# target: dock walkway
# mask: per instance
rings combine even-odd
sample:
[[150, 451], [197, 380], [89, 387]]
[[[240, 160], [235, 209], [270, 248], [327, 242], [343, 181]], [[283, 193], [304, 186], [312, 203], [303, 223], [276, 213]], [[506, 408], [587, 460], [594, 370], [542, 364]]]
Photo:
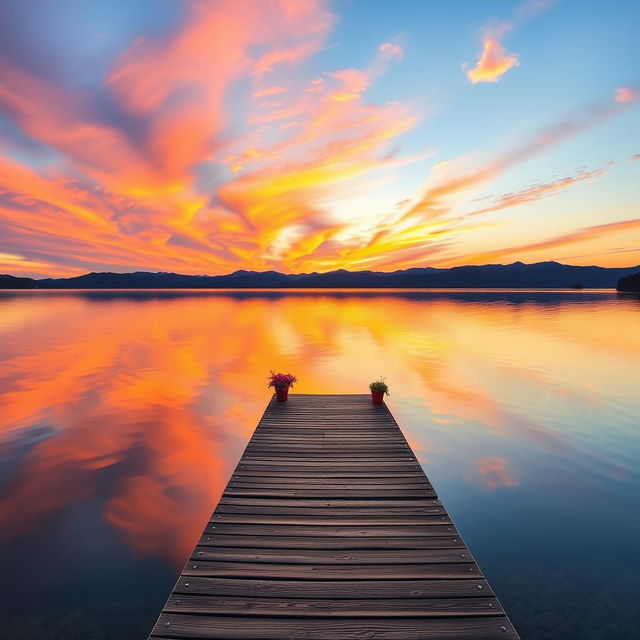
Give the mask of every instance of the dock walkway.
[[203, 533], [153, 629], [150, 638], [199, 638], [249, 640], [344, 640], [357, 639], [395, 640], [519, 638], [458, 532], [386, 405], [372, 405], [369, 395], [291, 395], [287, 403], [270, 402]]

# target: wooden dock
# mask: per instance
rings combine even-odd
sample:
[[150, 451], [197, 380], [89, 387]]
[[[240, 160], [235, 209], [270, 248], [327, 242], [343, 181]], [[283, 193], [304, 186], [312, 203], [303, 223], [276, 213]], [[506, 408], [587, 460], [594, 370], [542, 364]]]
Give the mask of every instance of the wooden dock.
[[372, 405], [369, 395], [291, 395], [287, 403], [270, 402], [215, 510], [152, 631], [151, 638], [199, 638], [249, 640], [343, 640], [356, 639], [395, 640], [519, 638], [456, 529], [386, 405]]

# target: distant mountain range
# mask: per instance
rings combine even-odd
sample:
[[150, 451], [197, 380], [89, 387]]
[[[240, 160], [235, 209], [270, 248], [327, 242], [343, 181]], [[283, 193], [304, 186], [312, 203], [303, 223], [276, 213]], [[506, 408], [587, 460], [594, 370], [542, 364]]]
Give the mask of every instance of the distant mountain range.
[[42, 279], [20, 278], [8, 275], [0, 275], [0, 289], [101, 289], [224, 288], [236, 289], [259, 288], [615, 288], [619, 279], [640, 271], [640, 266], [625, 268], [607, 268], [595, 266], [574, 266], [551, 262], [528, 264], [516, 262], [508, 265], [463, 266], [444, 269], [428, 267], [385, 272], [339, 270], [325, 273], [285, 274], [274, 271], [259, 272], [240, 270], [227, 275], [213, 276], [196, 276], [162, 272], [92, 273], [70, 278], [48, 278]]

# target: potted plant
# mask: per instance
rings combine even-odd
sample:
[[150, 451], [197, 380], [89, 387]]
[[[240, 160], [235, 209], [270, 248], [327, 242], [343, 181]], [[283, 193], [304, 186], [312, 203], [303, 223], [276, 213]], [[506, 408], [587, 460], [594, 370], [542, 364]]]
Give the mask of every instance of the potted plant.
[[382, 404], [384, 399], [384, 394], [389, 395], [388, 386], [384, 381], [382, 377], [378, 380], [370, 383], [369, 387], [371, 391], [372, 401], [373, 404]]
[[298, 380], [293, 374], [275, 373], [271, 370], [268, 386], [270, 387], [274, 387], [278, 403], [279, 402], [286, 402], [288, 398], [288, 389]]

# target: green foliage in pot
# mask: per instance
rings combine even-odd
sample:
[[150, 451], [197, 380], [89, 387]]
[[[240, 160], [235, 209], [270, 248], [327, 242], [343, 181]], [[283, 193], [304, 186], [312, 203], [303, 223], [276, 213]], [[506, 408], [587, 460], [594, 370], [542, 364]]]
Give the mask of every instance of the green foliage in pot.
[[369, 384], [370, 391], [380, 392], [384, 393], [389, 396], [388, 385], [384, 382], [384, 378], [380, 376], [380, 379]]

